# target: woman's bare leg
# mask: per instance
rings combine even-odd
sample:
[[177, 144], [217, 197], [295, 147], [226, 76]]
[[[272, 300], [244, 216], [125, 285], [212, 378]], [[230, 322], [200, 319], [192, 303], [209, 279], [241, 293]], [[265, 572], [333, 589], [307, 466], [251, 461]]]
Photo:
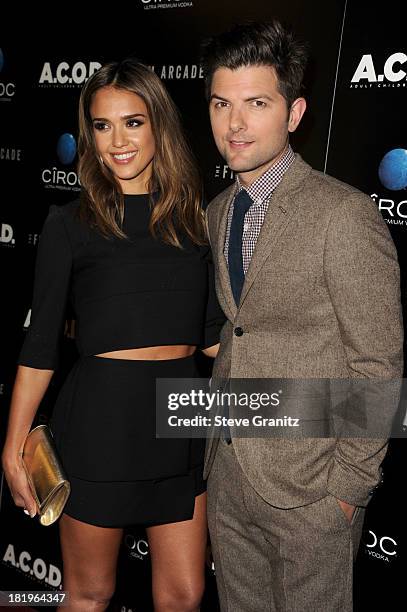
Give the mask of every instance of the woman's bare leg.
[[63, 514], [59, 524], [63, 563], [63, 589], [67, 591], [68, 605], [60, 608], [64, 612], [97, 612], [106, 610], [110, 600], [115, 591], [117, 559], [124, 529], [99, 527], [85, 523]]
[[204, 589], [205, 575], [205, 560], [207, 536], [206, 505], [206, 492], [195, 498], [195, 507], [193, 519], [189, 520], [147, 528], [147, 533], [151, 555], [152, 569], [153, 599], [156, 612], [198, 612]]

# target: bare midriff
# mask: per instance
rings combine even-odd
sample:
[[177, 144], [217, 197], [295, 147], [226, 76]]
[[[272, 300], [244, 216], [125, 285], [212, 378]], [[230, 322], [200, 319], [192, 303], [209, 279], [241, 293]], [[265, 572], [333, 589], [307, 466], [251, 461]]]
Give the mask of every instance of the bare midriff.
[[164, 346], [159, 346], [136, 348], [113, 351], [95, 355], [94, 356], [111, 358], [137, 360], [164, 360], [181, 358], [190, 356], [195, 352], [196, 348], [195, 346], [187, 345], [166, 345]]

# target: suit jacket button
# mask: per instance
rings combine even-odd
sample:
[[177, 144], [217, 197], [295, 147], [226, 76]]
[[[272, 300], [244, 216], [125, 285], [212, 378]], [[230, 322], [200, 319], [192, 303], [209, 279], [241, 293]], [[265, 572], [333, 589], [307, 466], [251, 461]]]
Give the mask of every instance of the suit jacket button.
[[234, 330], [234, 334], [239, 337], [243, 335], [243, 333], [244, 333], [242, 328], [240, 327], [236, 327]]

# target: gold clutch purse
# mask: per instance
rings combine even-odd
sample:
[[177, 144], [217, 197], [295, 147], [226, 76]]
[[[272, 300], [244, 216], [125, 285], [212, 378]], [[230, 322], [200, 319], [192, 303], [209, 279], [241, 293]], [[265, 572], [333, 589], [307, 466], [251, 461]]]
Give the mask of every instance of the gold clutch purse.
[[51, 431], [47, 425], [40, 425], [31, 430], [27, 436], [23, 450], [22, 460], [32, 494], [38, 505], [40, 523], [46, 527], [58, 519], [62, 512], [70, 493], [70, 484], [66, 477], [62, 464], [56, 449]]

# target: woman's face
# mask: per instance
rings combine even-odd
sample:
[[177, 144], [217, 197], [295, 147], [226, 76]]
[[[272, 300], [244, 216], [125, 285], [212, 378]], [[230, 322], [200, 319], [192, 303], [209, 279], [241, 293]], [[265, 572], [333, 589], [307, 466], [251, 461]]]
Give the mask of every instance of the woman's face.
[[138, 194], [148, 192], [147, 183], [152, 173], [152, 165], [155, 152], [155, 143], [146, 106], [143, 100], [136, 94], [125, 90], [108, 86], [98, 90], [94, 95], [90, 108], [96, 150], [103, 163], [110, 168], [120, 184], [124, 194]]

